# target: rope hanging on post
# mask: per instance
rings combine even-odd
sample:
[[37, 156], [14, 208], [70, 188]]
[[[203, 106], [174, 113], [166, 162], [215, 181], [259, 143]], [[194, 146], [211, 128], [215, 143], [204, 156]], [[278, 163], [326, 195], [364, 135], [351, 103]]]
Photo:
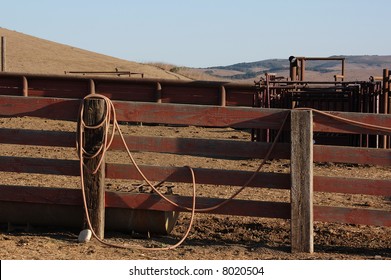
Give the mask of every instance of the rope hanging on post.
[[[290, 114], [288, 111], [274, 140], [270, 148], [259, 166], [241, 188], [228, 198], [219, 204], [205, 208], [196, 208], [196, 188], [195, 175], [193, 169], [188, 166], [192, 178], [193, 192], [192, 207], [183, 206], [171, 200], [163, 194], [152, 184], [141, 170], [134, 159], [127, 145], [124, 137], [118, 123], [114, 106], [110, 99], [102, 95], [94, 93], [86, 96], [84, 99], [91, 98], [100, 98], [105, 101], [107, 109], [102, 123], [94, 126], [87, 126], [82, 119], [84, 108], [82, 103], [79, 114], [78, 137], [76, 144], [80, 161], [81, 183], [85, 213], [88, 225], [94, 237], [103, 244], [119, 248], [134, 249], [157, 250], [165, 250], [174, 249], [184, 242], [190, 232], [194, 219], [195, 212], [208, 212], [216, 209], [226, 204], [240, 194], [251, 182], [269, 158], [280, 136]], [[180, 241], [175, 245], [162, 248], [148, 248], [140, 246], [126, 246], [109, 243], [101, 239], [97, 236], [92, 228], [88, 213], [85, 196], [83, 171], [85, 167], [83, 160], [85, 158], [92, 158], [99, 157], [99, 165], [93, 170], [88, 170], [93, 173], [96, 173], [101, 164], [106, 153], [112, 144], [116, 131], [117, 131], [132, 163], [147, 184], [163, 199], [174, 206], [184, 210], [191, 211], [191, 216], [189, 226], [186, 232]], [[103, 126], [105, 124], [105, 132], [102, 140], [102, 144], [95, 153], [87, 153], [83, 147], [83, 136], [86, 129], [97, 129]], [[367, 124], [340, 117], [310, 108], [295, 108], [298, 110], [310, 110], [316, 113], [330, 117], [340, 121], [367, 128], [389, 133], [391, 128]], [[112, 130], [109, 129], [112, 122]]]
[[[117, 121], [115, 109], [113, 104], [110, 99], [102, 95], [96, 94], [95, 93], [86, 96], [84, 99], [91, 98], [100, 98], [104, 100], [106, 104], [106, 112], [102, 123], [94, 126], [87, 126], [82, 119], [84, 108], [83, 103], [82, 103], [79, 114], [78, 137], [76, 144], [80, 161], [81, 183], [84, 207], [86, 219], [93, 236], [103, 244], [120, 248], [155, 250], [164, 250], [173, 249], [179, 246], [187, 238], [194, 220], [195, 212], [206, 212], [214, 210], [226, 204], [240, 194], [250, 183], [266, 162], [275, 146], [289, 115], [289, 112], [285, 117], [280, 129], [272, 145], [258, 168], [242, 187], [232, 195], [232, 196], [220, 203], [211, 207], [203, 208], [196, 208], [196, 188], [195, 175], [193, 169], [187, 165], [191, 174], [193, 189], [192, 207], [180, 205], [168, 198], [157, 189], [155, 185], [152, 184], [141, 170], [134, 159], [127, 145], [124, 137]], [[83, 171], [86, 167], [83, 163], [85, 158], [92, 158], [99, 157], [99, 165], [93, 170], [88, 170], [93, 173], [96, 173], [103, 161], [104, 156], [112, 144], [116, 131], [117, 131], [132, 163], [142, 177], [149, 186], [163, 199], [174, 206], [184, 210], [191, 211], [190, 223], [188, 229], [182, 239], [175, 245], [163, 248], [147, 248], [139, 246], [125, 246], [108, 243], [97, 236], [92, 227], [87, 208], [85, 192]], [[102, 144], [94, 154], [87, 153], [83, 147], [83, 135], [86, 129], [97, 129], [105, 125], [105, 132], [102, 140]], [[112, 122], [112, 126], [111, 133], [109, 127]]]
[[[192, 210], [190, 222], [188, 229], [182, 239], [175, 245], [163, 248], [148, 248], [140, 246], [128, 246], [113, 244], [105, 241], [97, 236], [92, 226], [87, 206], [85, 188], [84, 175], [84, 170], [86, 167], [84, 163], [84, 158], [94, 158], [99, 157], [98, 166], [93, 170], [87, 170], [93, 174], [97, 172], [101, 165], [105, 156], [113, 141], [116, 131], [118, 131], [129, 155], [131, 157], [133, 164], [135, 162], [127, 146], [124, 138], [118, 124], [113, 104], [108, 98], [102, 95], [92, 94], [85, 97], [84, 99], [91, 98], [100, 98], [104, 100], [106, 104], [106, 111], [105, 116], [100, 124], [93, 126], [87, 126], [83, 120], [84, 104], [83, 102], [80, 108], [78, 126], [77, 132], [78, 136], [76, 145], [79, 157], [81, 180], [81, 185], [85, 215], [89, 229], [91, 230], [93, 236], [102, 244], [118, 248], [152, 250], [165, 250], [174, 249], [184, 242], [189, 233], [194, 220], [196, 197], [196, 190], [195, 179], [193, 170], [189, 167], [191, 174], [193, 185], [193, 195]], [[95, 153], [89, 153], [84, 150], [84, 135], [85, 129], [97, 129], [105, 126], [105, 132], [102, 140], [102, 144]], [[110, 132], [109, 128], [112, 120], [112, 127], [111, 136], [109, 136]], [[156, 189], [148, 180], [147, 182]]]

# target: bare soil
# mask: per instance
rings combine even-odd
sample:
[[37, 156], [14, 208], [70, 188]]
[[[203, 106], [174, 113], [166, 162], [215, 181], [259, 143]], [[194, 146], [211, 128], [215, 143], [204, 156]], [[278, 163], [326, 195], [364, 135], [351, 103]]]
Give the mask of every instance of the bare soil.
[[[0, 228], [0, 259], [149, 259], [337, 259], [391, 259], [391, 228], [385, 227], [315, 222], [314, 229], [315, 254], [290, 254], [290, 221], [286, 220], [203, 214], [196, 214], [194, 224], [186, 241], [178, 248], [173, 250], [151, 251], [131, 249], [120, 249], [102, 245], [95, 239], [85, 244], [78, 243], [77, 239], [80, 229], [30, 226], [13, 228], [4, 223]], [[253, 159], [223, 159], [140, 152], [135, 152], [134, 155], [139, 164], [200, 167], [224, 169], [255, 170], [261, 162]], [[249, 141], [250, 137], [249, 132], [230, 129], [136, 125], [122, 125], [125, 134], [202, 138], [235, 139], [239, 141]], [[174, 244], [181, 239], [189, 224], [190, 213], [181, 213], [172, 233], [167, 236], [150, 235], [133, 233], [106, 232], [105, 240], [113, 243], [131, 246], [135, 244], [147, 247], [164, 247]], [[391, 210], [391, 202], [389, 197], [379, 197], [363, 195], [352, 195], [315, 193], [315, 205], [332, 205]], [[80, 188], [79, 178], [62, 176], [11, 173], [1, 172], [0, 184], [77, 188]], [[338, 176], [391, 179], [391, 170], [385, 167], [350, 165], [344, 164], [323, 163], [314, 165], [315, 174]], [[72, 159], [77, 159], [75, 148], [25, 146], [1, 144], [0, 156], [15, 156]], [[75, 131], [76, 123], [23, 117], [25, 118], [0, 118], [0, 127], [45, 130]], [[243, 199], [254, 199], [268, 201], [289, 201], [289, 191], [247, 188], [238, 198]], [[232, 187], [197, 185], [197, 196], [228, 198], [237, 188]], [[132, 192], [142, 182], [121, 180], [106, 180], [106, 189]], [[268, 171], [289, 173], [289, 161], [275, 160], [265, 164], [263, 171]], [[126, 153], [116, 151], [108, 153], [107, 162], [129, 163]], [[191, 195], [192, 185], [175, 183], [173, 190], [176, 194]]]

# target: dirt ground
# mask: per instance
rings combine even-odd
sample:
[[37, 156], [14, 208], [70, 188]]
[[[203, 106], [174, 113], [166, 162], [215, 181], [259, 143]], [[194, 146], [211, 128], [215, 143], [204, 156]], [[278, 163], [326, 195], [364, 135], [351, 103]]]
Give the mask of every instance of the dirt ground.
[[[121, 249], [102, 245], [95, 239], [85, 244], [78, 243], [77, 239], [80, 229], [45, 227], [13, 228], [3, 223], [0, 228], [0, 259], [53, 259], [57, 260], [86, 259], [219, 259], [356, 259], [391, 259], [391, 228], [371, 226], [314, 222], [315, 254], [290, 254], [290, 221], [286, 220], [202, 214], [196, 214], [194, 224], [186, 241], [178, 248], [173, 250], [149, 251], [134, 249]], [[222, 159], [139, 152], [133, 153], [139, 164], [200, 167], [209, 168], [246, 170], [254, 171], [261, 161], [252, 159]], [[178, 137], [232, 139], [239, 141], [249, 141], [250, 137], [249, 132], [230, 129], [136, 125], [122, 125], [125, 134], [131, 134]], [[174, 229], [169, 236], [148, 235], [133, 233], [106, 232], [105, 240], [112, 243], [130, 246], [135, 244], [147, 247], [164, 247], [174, 244], [181, 239], [188, 226], [190, 217], [190, 213], [181, 213]], [[80, 188], [80, 178], [48, 175], [11, 173], [1, 172], [0, 185], [19, 185]], [[333, 205], [391, 210], [391, 201], [389, 197], [380, 197], [361, 195], [351, 195], [315, 193], [314, 203], [318, 205]], [[352, 177], [391, 179], [391, 169], [387, 167], [363, 166], [342, 164], [324, 163], [313, 166], [315, 174]], [[0, 155], [68, 159], [78, 159], [74, 148], [26, 146], [2, 144]], [[45, 130], [75, 131], [76, 124], [72, 122], [63, 122], [24, 117], [26, 118], [0, 118], [0, 127]], [[243, 199], [255, 199], [267, 201], [289, 201], [289, 191], [247, 188], [238, 198]], [[197, 185], [197, 196], [227, 198], [237, 189], [233, 187], [218, 188], [218, 186]], [[133, 192], [141, 182], [131, 182], [123, 180], [106, 180], [107, 189]], [[289, 161], [276, 160], [266, 163], [262, 171], [289, 173]], [[116, 151], [108, 153], [107, 162], [129, 163], [126, 153]], [[173, 183], [174, 194], [191, 195], [191, 185]]]

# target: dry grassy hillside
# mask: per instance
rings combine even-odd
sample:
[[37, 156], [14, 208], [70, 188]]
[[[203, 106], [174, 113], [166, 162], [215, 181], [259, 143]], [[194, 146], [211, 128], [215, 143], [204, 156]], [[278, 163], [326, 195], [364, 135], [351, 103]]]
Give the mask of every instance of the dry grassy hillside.
[[[233, 65], [194, 69], [198, 72], [203, 72], [208, 75], [213, 76], [218, 79], [230, 79], [250, 82], [258, 79], [266, 73], [274, 73], [278, 76], [289, 77], [289, 60], [288, 59], [269, 59], [260, 61], [244, 63], [238, 63]], [[368, 80], [370, 76], [382, 76], [383, 69], [391, 67], [391, 56], [387, 55], [380, 56], [376, 55], [356, 55], [354, 56], [349, 55], [340, 57], [345, 57], [345, 81], [353, 81], [357, 80], [364, 81]], [[334, 80], [334, 75], [340, 75], [342, 70], [341, 63], [337, 61], [306, 61], [305, 79], [321, 81]]]
[[6, 61], [7, 71], [12, 72], [41, 73], [39, 74], [64, 74], [64, 71], [115, 71], [115, 69], [140, 73], [144, 73], [144, 77], [149, 78], [176, 79], [188, 79], [180, 74], [170, 72], [157, 67], [124, 60], [96, 53], [66, 45], [57, 43], [6, 29], [0, 27], [0, 36], [6, 36]]
[[[286, 59], [268, 59], [259, 61], [233, 64], [233, 65], [199, 68], [182, 67], [168, 64], [153, 64], [162, 68], [188, 77], [197, 80], [222, 80], [240, 82], [246, 82], [251, 83], [260, 79], [266, 73], [274, 73], [278, 76], [289, 78], [289, 61], [287, 57]], [[345, 57], [345, 81], [368, 81], [370, 76], [382, 76], [384, 68], [390, 69], [391, 65], [391, 55], [348, 55], [346, 56], [334, 56], [336, 57]], [[334, 75], [340, 75], [342, 70], [340, 61], [306, 61], [305, 80], [320, 81], [334, 81]]]

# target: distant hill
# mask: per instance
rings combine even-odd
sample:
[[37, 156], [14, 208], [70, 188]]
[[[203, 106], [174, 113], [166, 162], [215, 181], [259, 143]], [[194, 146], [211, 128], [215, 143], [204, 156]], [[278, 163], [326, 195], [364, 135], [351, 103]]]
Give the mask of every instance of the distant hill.
[[[217, 79], [244, 80], [251, 81], [258, 78], [266, 73], [275, 73], [279, 76], [289, 77], [289, 61], [287, 57], [286, 59], [269, 59], [255, 62], [241, 63], [225, 66], [219, 66], [194, 69], [197, 73], [202, 72], [211, 77], [215, 77]], [[391, 69], [391, 56], [363, 55], [361, 56], [333, 56], [336, 57], [345, 57], [345, 80], [367, 80], [371, 76], [381, 76], [384, 68]], [[335, 75], [341, 73], [341, 61], [306, 61], [306, 79], [313, 80], [332, 80]]]
[[[210, 80], [219, 80], [251, 82], [260, 78], [265, 72], [272, 73], [285, 77], [289, 77], [289, 59], [270, 59], [253, 62], [244, 62], [226, 66], [219, 66], [204, 68], [192, 68], [160, 63], [148, 64], [142, 64], [96, 53], [70, 46], [42, 39], [0, 27], [0, 36], [6, 36], [7, 50], [6, 56], [7, 64], [7, 71], [46, 74], [62, 74], [66, 71], [115, 71], [115, 69], [139, 73], [143, 73], [145, 78], [174, 79]], [[345, 80], [368, 80], [369, 76], [381, 76], [384, 68], [391, 68], [391, 56], [364, 55], [360, 56], [346, 56], [345, 75]], [[341, 68], [339, 61], [308, 61], [306, 65], [306, 80], [332, 80], [335, 74], [340, 74]]]
[[[6, 63], [8, 72], [19, 72], [45, 74], [64, 74], [65, 71], [115, 71], [115, 69], [139, 73], [143, 73], [145, 78], [178, 79], [188, 79], [180, 74], [164, 70], [155, 66], [133, 62], [108, 56], [66, 45], [46, 40], [3, 28], [0, 28], [0, 36], [5, 36], [6, 40]], [[135, 75], [137, 78], [141, 75]]]

